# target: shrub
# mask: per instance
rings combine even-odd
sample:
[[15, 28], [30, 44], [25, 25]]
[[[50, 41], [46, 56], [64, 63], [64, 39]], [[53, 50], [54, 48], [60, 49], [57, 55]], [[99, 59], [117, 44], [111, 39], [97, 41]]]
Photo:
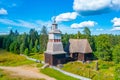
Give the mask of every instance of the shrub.
[[114, 76], [115, 80], [120, 80], [120, 66], [116, 66], [115, 69], [114, 74], [115, 72], [115, 78]]
[[101, 64], [99, 68], [102, 69], [108, 69], [109, 67], [109, 66], [105, 64]]
[[25, 55], [29, 55], [29, 52], [27, 47], [24, 52]]

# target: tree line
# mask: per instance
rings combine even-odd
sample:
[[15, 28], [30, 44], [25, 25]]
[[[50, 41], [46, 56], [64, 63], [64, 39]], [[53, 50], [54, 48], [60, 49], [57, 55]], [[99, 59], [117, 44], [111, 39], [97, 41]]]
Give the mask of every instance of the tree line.
[[[70, 38], [71, 39], [88, 39], [89, 42], [93, 51], [94, 57], [96, 59], [100, 59], [106, 61], [114, 61], [116, 63], [120, 63], [120, 35], [106, 34], [95, 35], [91, 35], [91, 30], [90, 32], [89, 28], [85, 27], [83, 31], [83, 33], [82, 35], [80, 31], [76, 32], [76, 34], [66, 34], [68, 33], [62, 34], [62, 38], [63, 48], [64, 46], [64, 49], [67, 44]], [[48, 40], [48, 34], [46, 26], [43, 26], [40, 32], [40, 34], [38, 34], [38, 32], [34, 29], [30, 29], [29, 33], [19, 34], [17, 31], [17, 29], [14, 33], [11, 29], [10, 32], [8, 35], [1, 35], [0, 38], [0, 48], [6, 49], [8, 51], [19, 54], [24, 54], [29, 55], [31, 53], [43, 53], [46, 49], [47, 44]]]
[[88, 40], [93, 51], [94, 57], [94, 59], [99, 59], [105, 61], [114, 61], [116, 63], [120, 63], [120, 35], [106, 34], [95, 35], [91, 35], [91, 30], [90, 32], [89, 28], [85, 27], [83, 31], [83, 33], [82, 35], [80, 31], [79, 31], [75, 34], [68, 34], [66, 33], [62, 35], [62, 40], [64, 48], [65, 48], [65, 47], [68, 42], [70, 38], [75, 39], [88, 39]]
[[38, 34], [38, 32], [34, 29], [30, 29], [29, 33], [19, 34], [17, 30], [14, 32], [11, 30], [10, 29], [10, 33], [7, 35], [1, 35], [0, 38], [0, 48], [6, 49], [8, 51], [18, 54], [24, 54], [29, 55], [31, 53], [43, 53], [45, 51], [47, 42], [48, 40], [48, 36], [47, 29], [44, 25], [41, 30], [40, 34]]

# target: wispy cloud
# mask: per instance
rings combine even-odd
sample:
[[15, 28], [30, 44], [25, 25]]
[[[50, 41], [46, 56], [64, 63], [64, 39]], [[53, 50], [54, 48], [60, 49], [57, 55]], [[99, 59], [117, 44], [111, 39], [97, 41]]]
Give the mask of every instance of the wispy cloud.
[[6, 6], [10, 7], [8, 8], [16, 7], [18, 5], [16, 3], [12, 3]]
[[8, 14], [7, 10], [6, 10], [3, 8], [1, 8], [0, 11], [0, 15], [7, 15]]
[[111, 21], [113, 24], [113, 29], [111, 30], [120, 30], [120, 18], [115, 17], [115, 19], [114, 17]]
[[0, 35], [4, 35], [8, 34], [8, 32], [0, 32]]
[[33, 23], [31, 23], [21, 20], [17, 20], [15, 21], [7, 19], [0, 19], [0, 23], [12, 26], [16, 26], [23, 27], [31, 28], [35, 28], [37, 26]]
[[10, 26], [8, 26], [8, 29], [12, 29], [12, 27]]
[[94, 15], [106, 13], [110, 12], [114, 10], [120, 10], [120, 0], [74, 0], [73, 5], [73, 9], [78, 12], [82, 15], [85, 16], [90, 15]]
[[120, 27], [113, 27], [112, 31], [118, 31], [116, 30], [120, 31]]
[[83, 21], [85, 22], [77, 23], [73, 23], [71, 26], [71, 28], [79, 28], [88, 27], [92, 27], [96, 25], [97, 23], [94, 21]]
[[22, 20], [16, 20], [4, 19], [0, 19], [0, 23], [3, 24], [10, 26], [11, 26], [10, 29], [12, 26], [17, 27], [15, 26], [20, 27], [31, 28], [35, 28], [36, 30], [40, 30], [43, 25], [48, 26], [46, 27], [50, 26], [51, 21], [50, 23], [50, 21], [43, 22], [45, 21], [37, 20], [30, 22]]

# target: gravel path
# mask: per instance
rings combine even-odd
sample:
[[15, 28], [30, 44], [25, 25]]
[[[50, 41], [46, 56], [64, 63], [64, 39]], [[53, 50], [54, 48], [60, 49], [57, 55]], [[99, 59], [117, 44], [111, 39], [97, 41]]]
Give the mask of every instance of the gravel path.
[[14, 67], [10, 67], [0, 66], [1, 69], [13, 72], [11, 75], [24, 77], [33, 78], [38, 78], [36, 79], [41, 78], [43, 78], [47, 80], [55, 80], [55, 79], [48, 76], [39, 72], [40, 71], [36, 68], [25, 66]]

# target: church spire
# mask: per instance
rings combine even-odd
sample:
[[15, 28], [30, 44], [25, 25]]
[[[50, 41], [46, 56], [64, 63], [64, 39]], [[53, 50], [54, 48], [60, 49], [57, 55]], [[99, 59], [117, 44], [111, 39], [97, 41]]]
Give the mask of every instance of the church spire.
[[56, 17], [53, 19], [52, 28], [50, 29], [55, 30], [57, 29]]

